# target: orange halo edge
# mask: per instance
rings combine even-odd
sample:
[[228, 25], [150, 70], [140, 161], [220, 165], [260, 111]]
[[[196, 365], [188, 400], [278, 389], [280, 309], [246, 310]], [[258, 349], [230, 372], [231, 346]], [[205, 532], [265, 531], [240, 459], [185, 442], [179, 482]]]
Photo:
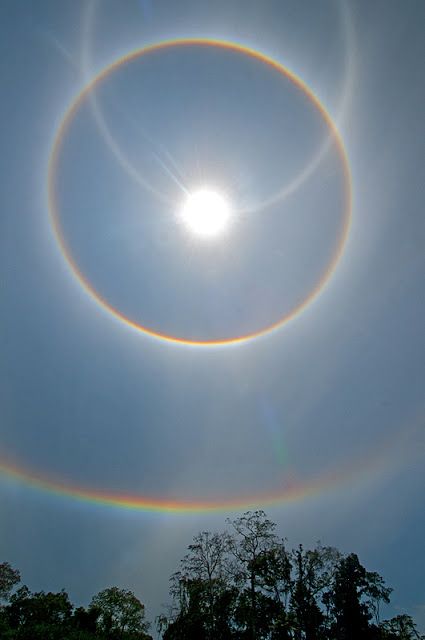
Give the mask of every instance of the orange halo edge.
[[[189, 38], [164, 41], [138, 49], [123, 56], [105, 68], [81, 91], [65, 112], [55, 135], [48, 163], [47, 198], [50, 223], [61, 252], [73, 275], [86, 292], [105, 310], [130, 327], [149, 336], [166, 342], [188, 346], [209, 347], [232, 345], [261, 337], [283, 326], [305, 309], [323, 290], [334, 271], [342, 255], [350, 228], [352, 215], [352, 186], [348, 160], [341, 136], [336, 126], [320, 101], [300, 78], [270, 57], [247, 46], [227, 41], [203, 38]], [[183, 47], [186, 46], [207, 46], [220, 48], [244, 54], [254, 58], [270, 66], [292, 82], [302, 91], [317, 109], [327, 125], [336, 144], [340, 157], [344, 175], [345, 197], [342, 228], [336, 249], [325, 271], [314, 288], [304, 300], [284, 316], [260, 330], [239, 336], [206, 340], [192, 340], [155, 331], [127, 317], [98, 293], [90, 282], [86, 279], [69, 250], [61, 226], [55, 192], [55, 176], [63, 139], [70, 124], [81, 105], [98, 84], [123, 65], [147, 54], [171, 47]]]

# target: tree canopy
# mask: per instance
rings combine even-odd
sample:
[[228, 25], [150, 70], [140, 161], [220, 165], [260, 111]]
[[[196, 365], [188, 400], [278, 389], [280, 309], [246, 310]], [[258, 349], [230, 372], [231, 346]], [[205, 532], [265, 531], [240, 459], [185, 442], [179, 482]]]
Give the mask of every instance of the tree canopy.
[[[12, 593], [12, 589], [18, 582], [18, 572], [15, 572], [15, 579], [13, 585], [9, 583], [5, 604], [0, 609], [0, 640], [152, 640], [147, 631], [149, 626], [145, 619], [144, 606], [132, 592], [114, 587], [106, 589], [94, 596], [89, 607], [74, 607], [65, 591], [56, 593], [40, 591], [33, 594], [25, 584]], [[8, 567], [6, 575], [12, 575]]]
[[228, 520], [229, 530], [222, 533], [203, 532], [195, 537], [181, 563], [180, 569], [172, 575], [170, 594], [174, 600], [168, 616], [160, 616], [158, 627], [164, 640], [196, 639], [205, 640], [425, 640], [417, 631], [413, 620], [407, 615], [380, 621], [381, 604], [389, 604], [391, 590], [378, 573], [366, 571], [356, 554], [343, 555], [337, 549], [318, 544], [312, 549], [306, 549], [301, 545], [289, 551], [286, 541], [278, 538], [275, 523], [271, 522], [262, 510], [246, 513], [232, 521]]
[[[275, 524], [260, 509], [227, 521], [227, 530], [217, 533], [203, 531], [196, 535], [170, 580], [171, 603], [166, 614], [157, 617], [157, 630], [162, 640], [425, 640], [409, 615], [401, 614], [386, 620], [381, 619], [381, 606], [389, 603], [392, 590], [378, 573], [369, 571], [363, 566], [355, 553], [343, 554], [333, 547], [317, 544], [309, 550], [300, 545], [293, 549], [288, 548], [287, 541], [278, 537]], [[75, 607], [66, 592], [31, 592], [26, 585], [19, 586], [20, 572], [4, 561], [0, 566], [0, 640], [152, 640], [143, 604], [132, 591], [116, 587], [109, 587], [94, 595], [88, 607]]]

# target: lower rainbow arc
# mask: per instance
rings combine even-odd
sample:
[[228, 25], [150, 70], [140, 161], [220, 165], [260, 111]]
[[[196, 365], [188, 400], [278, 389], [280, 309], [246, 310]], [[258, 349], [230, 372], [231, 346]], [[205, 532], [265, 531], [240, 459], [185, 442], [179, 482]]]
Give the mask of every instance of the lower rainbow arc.
[[301, 499], [323, 491], [324, 487], [335, 483], [335, 474], [331, 474], [320, 481], [312, 484], [304, 483], [296, 483], [290, 484], [283, 490], [255, 496], [226, 499], [214, 499], [214, 500], [158, 498], [137, 494], [95, 490], [53, 479], [38, 473], [4, 462], [0, 462], [0, 473], [27, 486], [49, 493], [74, 499], [74, 500], [139, 511], [186, 513], [210, 512], [230, 510], [243, 510], [253, 508], [259, 505], [267, 505], [296, 502]]
[[75, 484], [68, 484], [63, 480], [50, 478], [44, 475], [9, 462], [0, 461], [0, 474], [25, 486], [39, 490], [49, 494], [70, 498], [77, 501], [137, 511], [180, 513], [197, 513], [227, 511], [241, 511], [264, 506], [291, 504], [339, 487], [358, 475], [361, 468], [366, 472], [371, 465], [372, 460], [355, 461], [341, 468], [331, 470], [307, 482], [293, 481], [286, 481], [284, 487], [273, 491], [231, 498], [221, 498], [205, 500], [197, 499], [184, 499], [157, 497], [141, 494], [118, 492], [106, 490], [95, 490]]
[[134, 511], [177, 514], [234, 511], [242, 511], [260, 507], [289, 505], [341, 490], [348, 486], [353, 487], [354, 482], [357, 488], [363, 482], [376, 481], [381, 474], [387, 476], [389, 471], [393, 473], [404, 466], [408, 460], [418, 458], [423, 450], [423, 408], [409, 426], [404, 425], [394, 433], [390, 430], [385, 438], [369, 448], [364, 455], [348, 459], [345, 463], [322, 472], [303, 481], [296, 478], [282, 478], [282, 486], [275, 489], [231, 498], [199, 499], [184, 499], [172, 497], [161, 497], [138, 493], [93, 489], [36, 471], [3, 455], [0, 459], [0, 476], [30, 489], [34, 489], [50, 495], [69, 498], [75, 501]]

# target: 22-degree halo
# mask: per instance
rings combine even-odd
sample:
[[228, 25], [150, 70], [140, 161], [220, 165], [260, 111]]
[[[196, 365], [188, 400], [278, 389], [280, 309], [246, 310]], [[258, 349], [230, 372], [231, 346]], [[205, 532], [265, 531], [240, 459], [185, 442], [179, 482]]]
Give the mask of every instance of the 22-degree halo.
[[[74, 276], [87, 293], [105, 310], [129, 326], [151, 337], [177, 344], [197, 346], [224, 346], [248, 341], [265, 335], [281, 327], [302, 312], [322, 291], [333, 273], [343, 252], [350, 228], [352, 213], [352, 196], [351, 177], [347, 155], [339, 131], [324, 107], [308, 86], [296, 75], [271, 57], [244, 45], [227, 41], [199, 38], [190, 38], [165, 41], [150, 45], [124, 55], [101, 71], [77, 96], [65, 112], [55, 135], [48, 164], [47, 189], [49, 216], [53, 231], [62, 253]], [[91, 92], [112, 73], [118, 70], [122, 66], [151, 53], [171, 48], [189, 47], [190, 46], [215, 47], [252, 57], [277, 71], [294, 84], [302, 92], [318, 111], [328, 128], [330, 135], [333, 139], [340, 158], [344, 179], [344, 208], [342, 214], [342, 227], [336, 247], [327, 267], [320, 276], [315, 286], [301, 302], [277, 320], [257, 331], [235, 336], [206, 340], [190, 339], [156, 331], [126, 316], [98, 292], [80, 269], [68, 246], [62, 229], [56, 195], [56, 180], [57, 168], [63, 141], [70, 125], [79, 109]]]

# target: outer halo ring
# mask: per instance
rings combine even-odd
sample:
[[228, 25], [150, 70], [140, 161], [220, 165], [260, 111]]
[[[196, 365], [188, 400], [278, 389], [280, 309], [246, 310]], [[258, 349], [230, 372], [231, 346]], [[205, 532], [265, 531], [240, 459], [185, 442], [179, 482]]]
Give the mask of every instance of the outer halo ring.
[[[352, 214], [352, 192], [351, 177], [347, 155], [341, 136], [334, 122], [322, 104], [307, 85], [296, 75], [271, 57], [242, 44], [205, 38], [190, 38], [164, 41], [146, 46], [123, 56], [105, 68], [87, 84], [67, 108], [55, 134], [48, 163], [47, 176], [47, 191], [49, 218], [56, 239], [62, 254], [76, 279], [88, 294], [105, 310], [129, 326], [147, 335], [170, 343], [194, 346], [222, 346], [245, 342], [265, 335], [281, 327], [302, 312], [321, 292], [333, 273], [343, 252], [350, 229]], [[94, 287], [85, 277], [71, 253], [62, 230], [55, 190], [56, 173], [63, 140], [73, 119], [83, 102], [96, 87], [111, 74], [123, 65], [151, 53], [170, 47], [196, 46], [215, 47], [247, 55], [268, 65], [288, 79], [302, 92], [318, 111], [325, 122], [334, 141], [340, 158], [344, 176], [344, 204], [342, 228], [337, 245], [327, 267], [310, 293], [295, 307], [276, 321], [257, 331], [237, 336], [206, 340], [188, 339], [160, 332], [145, 326], [127, 317], [96, 291]]]

